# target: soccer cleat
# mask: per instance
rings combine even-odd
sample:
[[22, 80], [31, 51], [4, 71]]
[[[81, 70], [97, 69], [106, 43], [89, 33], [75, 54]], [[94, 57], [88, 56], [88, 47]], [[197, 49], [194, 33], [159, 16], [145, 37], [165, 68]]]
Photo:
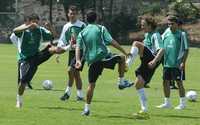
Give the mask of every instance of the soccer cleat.
[[85, 110], [80, 114], [83, 116], [89, 116], [90, 115], [90, 111], [89, 110], [85, 111]]
[[163, 104], [162, 104], [158, 106], [155, 107], [159, 108], [171, 108], [171, 104], [167, 103], [168, 104], [165, 103]]
[[60, 96], [60, 100], [64, 101], [69, 99], [70, 96], [66, 93], [61, 97]]
[[135, 113], [133, 114], [134, 118], [139, 119], [150, 119], [150, 117], [148, 113], [141, 110], [142, 111], [140, 111], [137, 113]]
[[77, 101], [84, 101], [84, 98], [79, 96], [77, 96]]
[[18, 101], [16, 103], [16, 108], [22, 108], [22, 102]]
[[181, 110], [185, 108], [186, 106], [182, 104], [179, 104], [178, 106], [173, 109], [180, 110]]
[[118, 83], [118, 88], [121, 90], [125, 88], [126, 88], [130, 87], [134, 85], [134, 83], [130, 83], [129, 81], [125, 80], [121, 81]]

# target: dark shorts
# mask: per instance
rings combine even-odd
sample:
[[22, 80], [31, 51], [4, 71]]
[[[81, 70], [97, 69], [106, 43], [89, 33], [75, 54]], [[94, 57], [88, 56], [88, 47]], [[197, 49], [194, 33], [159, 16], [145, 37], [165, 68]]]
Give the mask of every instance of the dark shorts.
[[108, 56], [104, 59], [103, 60], [92, 63], [89, 67], [88, 74], [89, 83], [95, 83], [99, 76], [99, 74], [100, 76], [104, 68], [110, 69], [114, 69], [116, 64], [120, 62], [121, 62], [122, 59], [120, 55], [112, 54]]
[[141, 62], [140, 66], [137, 68], [135, 72], [137, 78], [138, 75], [142, 76], [143, 80], [144, 78], [145, 84], [149, 83], [156, 69], [159, 65], [161, 62], [160, 62], [152, 69], [151, 70], [148, 66], [148, 63], [154, 59], [155, 55], [153, 55], [151, 51], [146, 47], [144, 47], [143, 56], [144, 57], [140, 58]]
[[46, 47], [46, 48], [39, 52], [34, 56], [30, 57], [25, 60], [19, 60], [18, 63], [18, 83], [20, 83], [20, 82], [24, 84], [27, 83], [29, 83], [32, 79], [37, 70], [38, 66], [48, 60], [48, 59], [53, 55], [49, 53], [48, 48], [51, 46]]
[[70, 66], [70, 68], [77, 69], [75, 70], [82, 71], [85, 63], [85, 60], [83, 58], [83, 51], [81, 51], [80, 56], [82, 65], [79, 69], [75, 68], [76, 60], [75, 54], [75, 50], [70, 50], [72, 51], [69, 51], [68, 66]]
[[179, 69], [180, 68], [164, 68], [163, 71], [163, 80], [173, 80], [182, 81], [184, 78], [185, 80], [184, 75], [184, 71]]

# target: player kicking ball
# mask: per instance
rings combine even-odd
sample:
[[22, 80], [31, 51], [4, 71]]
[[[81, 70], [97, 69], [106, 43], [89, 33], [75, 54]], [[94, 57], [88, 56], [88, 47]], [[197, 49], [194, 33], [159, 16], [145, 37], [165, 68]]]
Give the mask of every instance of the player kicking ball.
[[50, 25], [51, 24], [46, 24], [46, 25], [49, 30], [43, 27], [39, 26], [38, 21], [39, 23], [39, 18], [37, 14], [33, 14], [28, 17], [30, 23], [28, 24], [24, 24], [14, 29], [14, 33], [18, 38], [19, 39], [17, 44], [18, 48], [18, 55], [19, 59], [18, 64], [18, 76], [19, 81], [17, 95], [16, 107], [21, 109], [22, 105], [23, 101], [22, 102], [22, 97], [24, 93], [26, 85], [31, 81], [33, 77], [37, 70], [38, 66], [50, 58], [55, 52], [55, 47], [54, 47], [50, 44], [45, 47], [46, 48], [41, 51], [39, 51], [39, 49], [41, 41], [47, 41], [52, 40], [55, 33]]
[[135, 74], [136, 74], [135, 87], [138, 93], [139, 98], [141, 107], [141, 109], [138, 113], [134, 114], [135, 117], [148, 118], [149, 116], [147, 112], [148, 112], [147, 105], [147, 98], [145, 94], [145, 91], [144, 86], [149, 83], [157, 67], [159, 66], [160, 62], [156, 62], [156, 66], [154, 68], [150, 68], [148, 65], [149, 62], [155, 58], [158, 58], [155, 56], [159, 53], [163, 53], [161, 36], [160, 35], [156, 30], [156, 27], [157, 25], [154, 19], [150, 16], [143, 16], [140, 22], [141, 26], [145, 33], [145, 39], [144, 37], [143, 43], [137, 41], [133, 42], [133, 44], [130, 52], [131, 54], [126, 61], [126, 65], [127, 64], [129, 68], [135, 60], [138, 54], [140, 57], [141, 63], [139, 67], [136, 69]]
[[[125, 57], [128, 55], [124, 49], [112, 38], [110, 34], [104, 26], [96, 24], [95, 21], [96, 23], [97, 14], [93, 11], [91, 10], [87, 12], [86, 16], [88, 24], [79, 34], [78, 39], [77, 37], [76, 56], [76, 68], [79, 69], [82, 65], [80, 57], [80, 49], [83, 49], [84, 60], [85, 59], [89, 66], [88, 75], [89, 83], [87, 91], [86, 99], [86, 103], [83, 110], [82, 115], [88, 116], [90, 113], [90, 106], [92, 99], [95, 87], [96, 82], [99, 76], [101, 75], [104, 68], [113, 69], [117, 63], [119, 66], [119, 71], [118, 69], [119, 75], [119, 81], [118, 85], [122, 87], [123, 88], [130, 87], [131, 85], [129, 82], [124, 79], [125, 65]], [[109, 44], [111, 45], [120, 51], [125, 55], [126, 56], [124, 56], [110, 54], [107, 47], [105, 46]]]

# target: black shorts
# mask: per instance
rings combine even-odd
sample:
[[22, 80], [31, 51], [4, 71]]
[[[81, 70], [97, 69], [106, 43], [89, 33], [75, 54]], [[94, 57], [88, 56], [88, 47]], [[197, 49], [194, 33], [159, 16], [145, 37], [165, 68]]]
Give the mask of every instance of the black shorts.
[[120, 62], [121, 62], [122, 59], [120, 55], [112, 54], [108, 56], [104, 59], [103, 60], [92, 63], [89, 67], [88, 74], [89, 83], [95, 83], [99, 76], [99, 74], [100, 76], [104, 68], [113, 69], [114, 69], [116, 64]]
[[178, 69], [180, 68], [164, 68], [163, 71], [163, 80], [176, 80], [181, 81], [185, 79], [184, 72], [185, 71]]
[[75, 68], [76, 60], [75, 54], [75, 50], [70, 50], [72, 51], [69, 51], [68, 66], [70, 66], [70, 68], [77, 69], [75, 70], [82, 71], [85, 63], [85, 60], [83, 58], [83, 52], [81, 49], [80, 53], [80, 56], [82, 65], [79, 69]]
[[142, 76], [143, 80], [144, 78], [145, 84], [149, 83], [157, 67], [159, 66], [160, 62], [157, 63], [157, 64], [153, 69], [149, 68], [148, 63], [154, 59], [155, 55], [153, 55], [151, 51], [146, 47], [144, 47], [143, 56], [144, 57], [140, 58], [141, 62], [140, 66], [137, 68], [135, 72], [137, 78], [138, 75]]
[[18, 63], [18, 83], [29, 83], [32, 79], [37, 70], [38, 66], [48, 60], [52, 55], [53, 54], [49, 53], [48, 48], [51, 46], [47, 46], [46, 48], [39, 52], [34, 56], [28, 58], [24, 60], [19, 60]]

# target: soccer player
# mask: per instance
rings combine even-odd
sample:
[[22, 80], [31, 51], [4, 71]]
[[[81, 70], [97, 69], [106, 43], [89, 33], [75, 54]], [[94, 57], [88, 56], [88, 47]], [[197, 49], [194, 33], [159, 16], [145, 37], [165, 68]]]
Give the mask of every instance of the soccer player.
[[119, 71], [118, 69], [119, 75], [119, 86], [124, 87], [129, 87], [131, 84], [127, 82], [124, 78], [125, 66], [125, 56], [116, 55], [112, 55], [108, 50], [109, 49], [105, 46], [108, 44], [112, 45], [114, 47], [120, 51], [125, 55], [127, 56], [128, 55], [122, 47], [112, 38], [110, 34], [104, 26], [96, 24], [96, 20], [97, 16], [96, 12], [89, 10], [86, 15], [87, 20], [88, 24], [79, 34], [78, 39], [77, 37], [76, 56], [76, 68], [80, 68], [82, 65], [80, 57], [80, 49], [84, 49], [84, 57], [87, 62], [89, 66], [88, 75], [89, 83], [87, 91], [86, 102], [82, 115], [84, 115], [88, 116], [90, 113], [90, 105], [92, 100], [93, 94], [95, 88], [95, 84], [99, 76], [102, 72], [104, 68], [113, 69], [114, 69], [115, 65], [119, 63]]
[[51, 46], [50, 44], [46, 46], [45, 50], [39, 51], [40, 42], [43, 40], [45, 41], [54, 39], [53, 38], [53, 34], [55, 34], [55, 32], [53, 32], [53, 28], [48, 24], [47, 24], [49, 31], [45, 28], [38, 25], [39, 19], [38, 15], [37, 14], [33, 14], [29, 16], [29, 18], [30, 24], [24, 24], [18, 27], [17, 27], [13, 30], [15, 34], [18, 38], [18, 58], [19, 56], [18, 67], [19, 79], [20, 83], [18, 85], [17, 100], [16, 105], [17, 109], [22, 107], [23, 100], [22, 102], [22, 97], [24, 93], [26, 84], [30, 82], [36, 72], [39, 65], [49, 59], [55, 51], [55, 47]]
[[153, 68], [149, 67], [148, 64], [150, 61], [157, 57], [156, 55], [159, 53], [163, 53], [163, 46], [160, 34], [156, 30], [157, 25], [153, 17], [149, 16], [146, 16], [142, 17], [140, 22], [142, 30], [144, 30], [145, 34], [143, 42], [134, 41], [132, 47], [130, 51], [131, 54], [132, 55], [127, 58], [126, 63], [128, 66], [129, 68], [135, 60], [138, 54], [140, 57], [141, 63], [139, 67], [136, 69], [135, 74], [136, 74], [135, 87], [138, 93], [141, 107], [141, 109], [138, 113], [134, 114], [137, 117], [149, 117], [148, 113], [146, 112], [148, 111], [147, 106], [147, 98], [145, 94], [145, 91], [144, 86], [149, 83], [156, 69], [160, 63], [161, 62], [157, 62], [155, 67]]
[[[64, 25], [63, 28], [59, 41], [57, 46], [58, 48], [57, 52], [59, 53], [63, 53], [67, 50], [69, 49], [68, 68], [68, 81], [66, 89], [63, 96], [60, 99], [63, 101], [68, 100], [71, 94], [71, 90], [74, 82], [75, 80], [77, 91], [77, 101], [82, 100], [84, 98], [82, 90], [82, 80], [80, 75], [80, 71], [82, 71], [83, 67], [83, 64], [82, 66], [80, 69], [75, 69], [74, 64], [75, 66], [75, 53], [76, 39], [80, 31], [85, 27], [85, 23], [84, 23], [78, 19], [77, 18], [78, 14], [78, 10], [76, 6], [69, 6], [67, 15], [69, 22]], [[84, 60], [82, 60], [82, 62], [84, 65]], [[57, 56], [57, 60], [58, 62], [58, 58]], [[81, 54], [82, 56], [82, 53]]]
[[[13, 33], [11, 34], [10, 39], [13, 44], [15, 45], [16, 47], [18, 47], [18, 40], [20, 40], [15, 34], [15, 33]], [[24, 17], [24, 25], [28, 25], [29, 24], [29, 19], [28, 19], [28, 16]], [[31, 82], [27, 83], [27, 86], [29, 89], [33, 89], [32, 85], [31, 85]], [[19, 78], [18, 78], [18, 85], [20, 82]], [[18, 76], [18, 77], [20, 77]], [[18, 70], [19, 71], [19, 70]], [[19, 73], [18, 73], [19, 74]]]
[[[188, 47], [185, 43], [187, 38], [186, 37], [185, 32], [181, 31], [178, 26], [178, 18], [175, 16], [170, 16], [168, 19], [168, 24], [169, 28], [162, 36], [162, 38], [164, 46], [164, 62], [163, 77], [164, 83], [163, 81], [163, 86], [165, 98], [164, 99], [164, 103], [156, 107], [159, 108], [170, 108], [171, 106], [170, 99], [169, 101], [170, 95], [170, 82], [171, 80], [175, 80], [177, 82], [179, 90], [180, 101], [179, 105], [174, 108], [178, 110], [184, 109], [186, 105], [185, 98], [185, 90], [184, 88], [182, 79], [183, 71], [187, 57], [187, 52], [184, 51], [188, 51]], [[158, 60], [154, 59], [150, 64], [151, 65], [155, 65], [155, 62]], [[157, 55], [160, 57], [163, 55], [161, 54]]]

